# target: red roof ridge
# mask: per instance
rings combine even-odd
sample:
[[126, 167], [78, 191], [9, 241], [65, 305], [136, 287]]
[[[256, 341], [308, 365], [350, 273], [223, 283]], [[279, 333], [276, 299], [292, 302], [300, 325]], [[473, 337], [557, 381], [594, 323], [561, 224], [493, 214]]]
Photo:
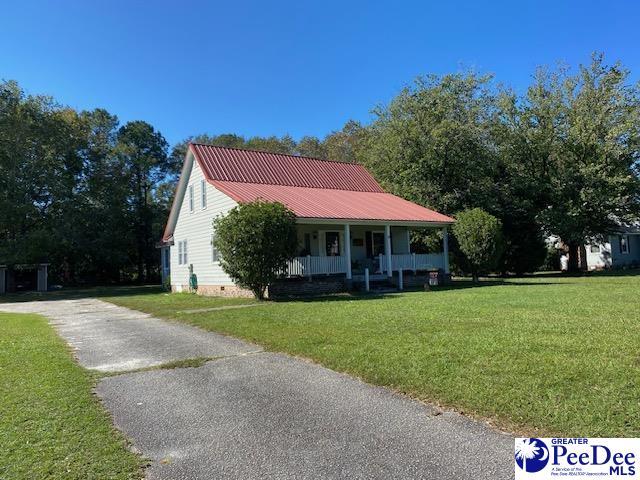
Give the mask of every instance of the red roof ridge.
[[189, 142], [190, 145], [196, 145], [221, 149], [226, 149], [245, 152], [251, 152], [268, 154], [275, 155], [280, 155], [297, 159], [305, 159], [325, 162], [336, 163], [351, 165], [355, 165], [363, 167], [360, 163], [352, 162], [341, 160], [334, 160], [323, 158], [300, 155], [255, 149], [244, 148], [215, 145], [198, 142]]

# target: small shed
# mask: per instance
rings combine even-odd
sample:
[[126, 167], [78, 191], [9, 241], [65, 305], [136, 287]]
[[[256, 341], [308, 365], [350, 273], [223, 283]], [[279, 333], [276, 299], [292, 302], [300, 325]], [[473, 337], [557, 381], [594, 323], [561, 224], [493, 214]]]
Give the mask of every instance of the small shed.
[[48, 289], [48, 263], [39, 263], [37, 264], [0, 265], [0, 294], [11, 293], [23, 291], [31, 291], [46, 292]]

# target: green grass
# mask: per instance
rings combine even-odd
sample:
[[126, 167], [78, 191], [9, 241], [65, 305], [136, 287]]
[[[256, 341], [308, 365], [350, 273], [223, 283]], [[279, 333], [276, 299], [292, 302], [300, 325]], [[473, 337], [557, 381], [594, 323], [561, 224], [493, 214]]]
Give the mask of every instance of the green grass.
[[128, 450], [125, 440], [113, 427], [110, 419], [91, 392], [95, 378], [75, 363], [66, 347], [43, 318], [35, 315], [0, 314], [0, 479], [137, 479], [142, 477], [142, 460]]
[[390, 387], [420, 399], [455, 408], [467, 414], [490, 419], [501, 427], [524, 433], [575, 436], [640, 436], [640, 276], [626, 274], [577, 277], [535, 277], [518, 280], [484, 282], [481, 287], [467, 288], [470, 284], [429, 292], [416, 292], [378, 297], [335, 297], [308, 301], [270, 302], [258, 307], [191, 314], [177, 313], [188, 303], [202, 307], [209, 302], [214, 306], [221, 300], [179, 295], [145, 294], [112, 298], [115, 303], [246, 339], [263, 345], [268, 349], [307, 357], [335, 370], [353, 374], [371, 383]]

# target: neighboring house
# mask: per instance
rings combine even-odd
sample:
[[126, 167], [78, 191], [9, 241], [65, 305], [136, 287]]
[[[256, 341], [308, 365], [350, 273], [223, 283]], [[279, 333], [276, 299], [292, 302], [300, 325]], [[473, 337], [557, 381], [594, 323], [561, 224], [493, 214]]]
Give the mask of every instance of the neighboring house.
[[[213, 245], [214, 233], [212, 223], [217, 216], [223, 215], [239, 203], [259, 200], [282, 202], [297, 215], [299, 247], [298, 256], [290, 262], [287, 277], [309, 280], [305, 285], [325, 284], [331, 279], [348, 286], [353, 282], [363, 282], [365, 269], [369, 269], [372, 279], [392, 278], [400, 270], [413, 272], [434, 269], [449, 274], [447, 227], [455, 221], [446, 216], [385, 192], [362, 165], [288, 155], [195, 144], [191, 144], [186, 155], [174, 200], [162, 241], [163, 277], [170, 276], [172, 291], [182, 291], [189, 288], [190, 270], [196, 275], [199, 293], [218, 295], [243, 295], [248, 293], [237, 287], [221, 268], [219, 255]], [[410, 246], [410, 229], [424, 227], [442, 229], [444, 233], [444, 251], [430, 254], [412, 254]]]
[[587, 265], [589, 270], [624, 267], [640, 267], [640, 226], [633, 226], [621, 228], [620, 232], [614, 235], [609, 235], [607, 243], [586, 245], [587, 261]]

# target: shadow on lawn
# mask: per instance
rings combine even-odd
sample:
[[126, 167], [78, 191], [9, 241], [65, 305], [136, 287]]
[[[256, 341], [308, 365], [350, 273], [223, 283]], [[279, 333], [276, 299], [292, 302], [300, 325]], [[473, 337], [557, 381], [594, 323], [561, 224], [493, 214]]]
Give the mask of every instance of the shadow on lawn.
[[28, 302], [29, 301], [47, 301], [70, 300], [89, 298], [145, 295], [164, 292], [161, 286], [155, 285], [145, 285], [143, 286], [107, 286], [84, 288], [74, 288], [55, 290], [47, 292], [25, 292], [9, 294], [0, 296], [0, 303]]
[[[456, 279], [450, 284], [432, 288], [430, 291], [425, 292], [419, 287], [408, 288], [401, 292], [357, 292], [320, 296], [298, 297], [288, 297], [272, 300], [277, 303], [290, 302], [339, 301], [348, 301], [371, 300], [396, 297], [402, 293], [417, 292], [423, 292], [431, 295], [453, 290], [505, 286], [545, 286], [564, 283], [551, 281], [571, 278], [628, 277], [640, 276], [640, 269], [630, 269], [626, 270], [612, 270], [571, 274], [559, 272], [544, 272], [518, 277], [485, 277], [479, 283], [475, 283], [470, 279]], [[105, 286], [85, 288], [65, 288], [44, 293], [38, 292], [29, 292], [0, 295], [0, 303], [5, 303], [35, 301], [50, 301], [74, 299], [145, 295], [163, 293], [162, 287], [158, 285]], [[542, 281], [526, 281], [535, 279], [545, 279]]]
[[471, 279], [455, 280], [450, 284], [431, 288], [431, 290], [426, 291], [419, 287], [415, 287], [407, 288], [403, 291], [367, 292], [358, 291], [350, 293], [345, 293], [329, 295], [322, 295], [302, 297], [285, 297], [272, 300], [276, 303], [297, 302], [308, 302], [325, 301], [329, 302], [371, 300], [375, 300], [398, 297], [405, 293], [418, 293], [422, 292], [426, 295], [436, 295], [442, 292], [474, 288], [475, 289], [488, 287], [509, 286], [541, 286], [559, 284], [562, 282], [552, 282], [538, 281], [534, 282], [520, 281], [514, 282], [507, 279], [495, 278], [482, 279], [479, 283], [474, 283]]

